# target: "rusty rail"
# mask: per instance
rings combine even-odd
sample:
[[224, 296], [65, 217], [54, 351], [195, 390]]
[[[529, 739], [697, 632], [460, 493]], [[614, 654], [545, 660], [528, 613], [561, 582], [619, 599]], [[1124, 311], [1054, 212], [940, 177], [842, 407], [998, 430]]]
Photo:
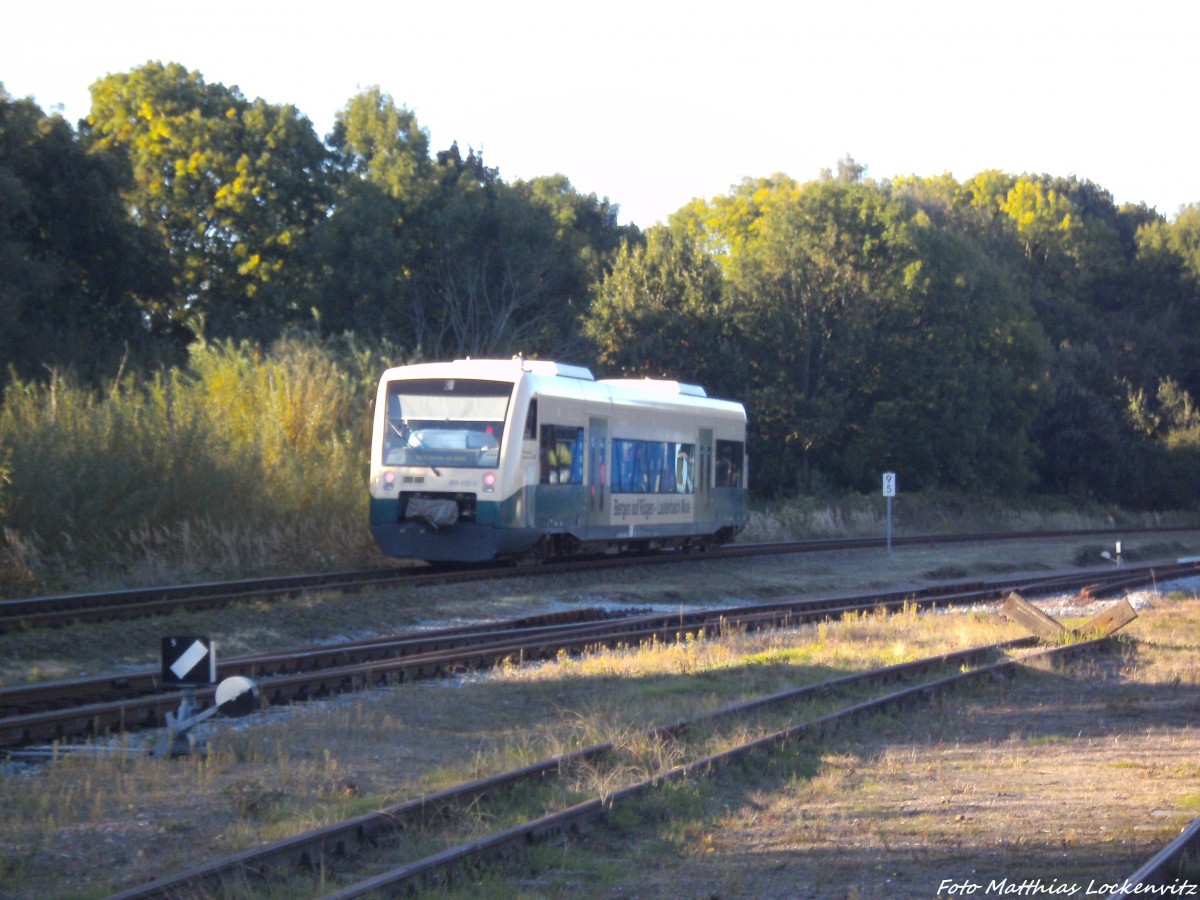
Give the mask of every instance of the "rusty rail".
[[[617, 749], [613, 742], [605, 742], [380, 810], [182, 872], [178, 875], [120, 893], [113, 900], [175, 896], [179, 893], [207, 890], [241, 879], [268, 879], [296, 870], [317, 870], [377, 845], [391, 833], [448, 816], [500, 788], [555, 775], [579, 763], [595, 761]], [[641, 737], [653, 740], [675, 737], [695, 727], [741, 716], [764, 708], [812, 698], [840, 688], [886, 682], [938, 668], [961, 667], [999, 653], [1033, 644], [1033, 638], [1021, 638], [844, 676], [792, 689], [721, 709], [704, 716], [646, 730]], [[561, 829], [582, 813], [610, 806], [609, 798], [630, 795], [648, 784], [658, 784], [712, 762], [713, 756], [693, 764], [600, 798], [475, 843], [437, 854], [438, 863], [423, 861], [422, 871], [429, 871], [479, 852], [484, 852], [532, 829], [548, 832]], [[837, 716], [859, 714], [882, 698], [812, 722], [819, 725], [836, 720]], [[898, 697], [928, 689], [929, 685], [918, 685], [887, 697]], [[948, 680], [939, 679], [929, 684], [940, 686]], [[961, 672], [950, 680], [965, 677]], [[371, 885], [371, 890], [388, 885]], [[777, 739], [773, 734], [763, 741]]]
[[[673, 640], [689, 632], [727, 628], [753, 629], [775, 627], [881, 608], [952, 606], [995, 601], [1017, 590], [1032, 593], [1101, 587], [1104, 577], [1141, 578], [1141, 583], [1200, 572], [1200, 563], [1122, 569], [1099, 574], [1089, 570], [1013, 579], [935, 585], [917, 590], [812, 598], [741, 607], [636, 615], [621, 619], [530, 629], [514, 629], [463, 641], [460, 646], [419, 652], [403, 639], [389, 649], [386, 640], [372, 645], [370, 659], [351, 663], [337, 646], [271, 657], [268, 664], [258, 656], [222, 664], [221, 676], [245, 675], [258, 680], [265, 703], [280, 704], [330, 696], [337, 693], [491, 667], [505, 660], [553, 659], [559, 651], [580, 652], [592, 647], [651, 640]], [[96, 702], [81, 700], [72, 683], [63, 683], [63, 707], [0, 717], [0, 748], [16, 748], [32, 744], [97, 736], [117, 731], [156, 727], [179, 702], [176, 692], [159, 692]], [[0, 690], [0, 703], [16, 704], [22, 689]], [[91, 680], [108, 691], [113, 681], [127, 681], [131, 675]], [[211, 704], [213, 688], [198, 690], [200, 704]], [[46, 688], [34, 685], [28, 690], [45, 693]]]
[[[756, 739], [539, 818], [397, 867], [331, 894], [327, 898], [352, 898], [379, 891], [390, 892], [442, 880], [448, 870], [471, 861], [506, 855], [533, 841], [571, 834], [604, 815], [616, 805], [673, 781], [703, 777], [748, 755], [812, 736], [865, 715], [983, 678], [1009, 673], [1032, 658], [1059, 659], [1106, 645], [1107, 638], [1045, 650], [1019, 660], [1012, 658], [919, 683]], [[112, 900], [184, 896], [197, 892], [283, 876], [294, 871], [328, 871], [331, 866], [381, 844], [391, 833], [446, 817], [495, 790], [521, 781], [552, 776], [579, 762], [593, 761], [615, 750], [613, 743], [604, 743], [296, 836], [115, 894]], [[815, 696], [840, 688], [885, 682], [941, 668], [960, 668], [999, 653], [1030, 645], [1033, 637], [938, 656], [867, 672], [855, 673], [735, 705], [706, 716], [643, 732], [645, 738], [656, 739], [676, 736], [690, 728]]]
[[[1196, 818], [1182, 830], [1180, 834], [1123, 881], [1119, 888], [1109, 896], [1108, 900], [1127, 900], [1132, 896], [1182, 896], [1195, 895], [1200, 889], [1196, 882], [1188, 882], [1190, 889], [1185, 891], [1178, 881], [1182, 867], [1190, 860], [1195, 860], [1200, 849], [1200, 818]], [[1169, 886], [1174, 879], [1177, 889], [1173, 891], [1153, 891], [1154, 887]]]
[[[155, 586], [112, 591], [0, 600], [0, 633], [16, 629], [59, 626], [76, 622], [91, 622], [167, 613], [180, 608], [211, 608], [250, 598], [278, 598], [315, 590], [357, 590], [400, 583], [415, 585], [560, 573], [616, 565], [668, 563], [697, 559], [724, 559], [763, 555], [871, 549], [886, 545], [882, 538], [840, 538], [772, 543], [743, 543], [726, 545], [699, 556], [682, 552], [555, 561], [541, 567], [515, 566], [509, 561], [481, 566], [477, 564], [448, 567], [412, 566], [259, 578], [204, 584]], [[1189, 532], [1198, 528], [1181, 526], [1164, 528], [1130, 528], [1118, 530], [1068, 530], [1052, 532], [1011, 532], [893, 537], [894, 546], [907, 546], [1015, 540], [1032, 538], [1115, 537], [1137, 534]]]

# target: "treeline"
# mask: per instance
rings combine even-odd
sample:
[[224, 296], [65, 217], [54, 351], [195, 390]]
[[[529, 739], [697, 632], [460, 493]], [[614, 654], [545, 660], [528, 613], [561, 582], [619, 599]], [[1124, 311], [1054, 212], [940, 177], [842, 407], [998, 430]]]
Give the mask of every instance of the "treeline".
[[453, 147], [433, 153], [414, 116], [376, 88], [349, 99], [324, 143], [296, 107], [243, 98], [236, 88], [210, 83], [179, 65], [151, 63], [125, 74], [111, 75], [92, 84], [92, 110], [76, 129], [30, 102], [0, 94], [0, 251], [0, 354], [20, 377], [44, 377], [46, 367], [70, 369], [93, 381], [114, 373], [122, 361], [135, 366], [179, 363], [193, 339], [246, 339], [266, 344], [293, 328], [322, 336], [349, 333], [393, 339], [397, 345], [430, 358], [521, 349], [582, 354], [577, 321], [586, 312], [589, 293], [622, 243], [638, 231], [618, 225], [615, 206], [579, 193], [560, 175], [508, 185], [478, 154]]
[[1194, 400], [1200, 390], [1200, 205], [1187, 206], [1170, 222], [1146, 206], [1116, 206], [1105, 190], [1079, 179], [984, 172], [961, 184], [948, 176], [869, 183], [860, 166], [848, 158], [818, 180], [802, 184], [785, 176], [746, 181], [726, 196], [691, 203], [639, 242], [625, 245], [597, 293], [585, 326], [603, 366], [629, 373], [684, 372], [748, 403], [754, 420], [754, 475], [765, 490], [878, 489], [880, 472], [897, 471], [902, 489], [946, 488], [1013, 496], [1036, 490], [1145, 508], [1190, 508], [1200, 499], [1200, 418]]
[[[270, 347], [282, 338], [323, 346], [347, 340], [391, 361], [523, 353], [591, 365], [600, 374], [671, 376], [747, 402], [752, 422], [752, 484], [763, 495], [877, 489], [881, 471], [897, 471], [902, 489], [1064, 493], [1147, 508], [1190, 506], [1200, 500], [1200, 357], [1194, 348], [1200, 317], [1200, 204], [1187, 207], [1170, 221], [1146, 206], [1117, 206], [1102, 187], [1075, 178], [983, 172], [962, 184], [947, 176], [872, 182], [851, 158], [808, 183], [780, 175], [742, 182], [723, 197], [693, 202], [648, 231], [618, 224], [616, 205], [576, 191], [562, 174], [508, 183], [473, 150], [435, 149], [412, 113], [375, 88], [350, 98], [323, 141], [296, 107], [251, 100], [178, 65], [151, 63], [93, 84], [91, 113], [76, 127], [0, 90], [0, 349], [10, 404], [49, 392], [67, 374], [102, 400], [135, 373], [146, 386], [189, 374], [188, 347]], [[10, 473], [9, 499], [19, 496], [12, 435], [0, 434], [0, 474]]]

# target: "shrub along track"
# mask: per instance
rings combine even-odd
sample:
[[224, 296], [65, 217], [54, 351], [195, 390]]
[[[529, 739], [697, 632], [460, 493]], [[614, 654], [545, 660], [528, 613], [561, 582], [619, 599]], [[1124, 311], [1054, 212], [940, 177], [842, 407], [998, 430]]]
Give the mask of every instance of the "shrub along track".
[[[561, 652], [579, 653], [589, 648], [681, 639], [686, 632], [717, 634], [728, 629], [771, 628], [881, 608], [960, 606], [1001, 600], [1014, 590], [1030, 594], [1077, 590], [1094, 596], [1150, 582], [1200, 573], [1200, 563], [1137, 566], [940, 585], [917, 590], [773, 602], [769, 604], [673, 613], [629, 613], [615, 617], [597, 610], [582, 610], [561, 616], [542, 616], [501, 623], [342, 643], [279, 654], [249, 656], [220, 662], [218, 676], [244, 675], [258, 682], [263, 702], [276, 705], [327, 697], [332, 694], [473, 670], [486, 670], [506, 660], [522, 662], [554, 658]], [[146, 669], [131, 673], [0, 689], [0, 748], [14, 749], [38, 743], [83, 739], [121, 731], [157, 727], [178, 704], [178, 693], [161, 689], [159, 670]], [[196, 691], [201, 708], [213, 702], [214, 687]]]
[[[279, 880], [315, 878], [353, 883], [324, 897], [349, 898], [372, 894], [390, 895], [410, 889], [457, 883], [462, 867], [473, 873], [481, 865], [517, 858], [529, 843], [569, 838], [613, 815], [616, 808], [672, 784], [699, 779], [753, 754], [770, 753], [787, 744], [817, 738], [864, 715], [910, 706], [977, 680], [1011, 677], [1019, 666], [1036, 660], [1059, 664], [1071, 657], [1108, 647], [1110, 639], [1104, 638], [1039, 650], [1023, 657], [994, 658], [1035, 643], [1032, 638], [985, 646], [836, 678], [729, 707], [708, 715], [639, 734], [641, 743], [679, 745], [693, 732], [709, 733], [718, 726], [737, 734], [737, 725], [765, 712], [784, 717], [794, 704], [837, 696], [836, 709], [699, 756], [542, 815], [535, 814], [483, 838], [464, 840], [453, 836], [459, 815], [527, 783], [541, 785], [581, 766], [596, 766], [622, 751], [612, 743], [604, 743], [430, 795], [207, 864], [116, 895], [119, 899], [204, 895], [210, 892], [240, 896]], [[402, 843], [407, 832], [419, 832], [422, 847], [438, 840], [431, 832], [446, 832], [445, 846], [414, 860], [398, 864], [378, 861], [392, 843]], [[898, 681], [907, 685], [863, 701], [854, 697]], [[374, 871], [386, 865], [384, 873], [362, 877], [364, 860]], [[313, 891], [316, 885], [294, 883], [297, 892]]]

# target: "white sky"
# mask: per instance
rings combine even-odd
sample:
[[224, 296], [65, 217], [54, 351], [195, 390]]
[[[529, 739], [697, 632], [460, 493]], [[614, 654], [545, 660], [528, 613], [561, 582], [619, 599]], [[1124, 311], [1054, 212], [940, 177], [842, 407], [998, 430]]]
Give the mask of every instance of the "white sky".
[[211, 82], [240, 87], [244, 96], [297, 105], [324, 137], [336, 113], [359, 89], [377, 84], [430, 131], [433, 149], [475, 147], [507, 182], [562, 172], [580, 190], [620, 204], [622, 221], [648, 227], [697, 197], [722, 195], [743, 178], [782, 172], [807, 181], [848, 153], [874, 178], [951, 173], [961, 181], [985, 169], [1079, 176], [1110, 191], [1117, 202], [1145, 202], [1172, 219], [1181, 204], [1200, 202], [1200, 120], [1196, 105], [1200, 4], [1192, 0], [839, 0], [682, 0], [457, 0], [451, 3], [405, 0], [246, 0], [180, 4], [157, 0], [19, 0], [0, 14], [0, 81], [13, 97], [32, 96], [47, 112], [60, 111], [72, 122], [87, 115], [92, 81], [155, 60], [180, 63]]

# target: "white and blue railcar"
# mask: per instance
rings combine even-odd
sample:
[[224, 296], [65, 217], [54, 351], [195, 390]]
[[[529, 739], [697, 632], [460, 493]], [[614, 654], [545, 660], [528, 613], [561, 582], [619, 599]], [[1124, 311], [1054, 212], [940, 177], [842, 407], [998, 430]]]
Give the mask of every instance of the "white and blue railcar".
[[435, 561], [478, 561], [511, 556], [557, 556], [584, 551], [702, 547], [729, 541], [746, 525], [746, 412], [740, 403], [709, 398], [701, 387], [657, 380], [596, 380], [586, 368], [516, 357], [510, 360], [464, 360], [391, 368], [382, 375], [376, 400], [370, 474], [370, 525], [377, 544], [388, 556]]

